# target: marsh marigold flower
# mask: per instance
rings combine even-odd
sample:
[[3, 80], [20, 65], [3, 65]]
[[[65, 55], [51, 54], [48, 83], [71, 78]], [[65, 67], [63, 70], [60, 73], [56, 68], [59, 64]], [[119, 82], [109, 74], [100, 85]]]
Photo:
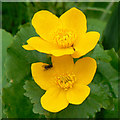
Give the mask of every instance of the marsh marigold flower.
[[70, 56], [71, 55], [67, 56], [66, 55], [61, 57], [56, 57], [52, 56], [52, 67], [49, 67], [49, 65], [45, 63], [40, 62], [36, 63], [33, 63], [31, 67], [32, 71], [32, 75], [34, 79], [34, 80], [42, 89], [46, 90], [45, 94], [41, 97], [41, 104], [43, 108], [51, 112], [58, 112], [67, 107], [69, 103], [78, 105], [82, 103], [88, 96], [90, 93], [90, 88], [87, 86], [92, 80], [96, 71], [96, 66], [97, 68], [96, 62], [93, 58], [87, 57], [82, 58], [80, 59], [74, 64], [72, 57]]
[[32, 19], [32, 24], [35, 29], [37, 33], [40, 37], [31, 37], [31, 38], [27, 40], [28, 45], [23, 45], [23, 48], [27, 50], [37, 50], [37, 51], [45, 53], [54, 55], [55, 56], [59, 56], [71, 54], [72, 56], [72, 57], [76, 58], [80, 57], [84, 55], [93, 49], [96, 45], [99, 39], [100, 35], [98, 32], [93, 31], [87, 32], [87, 24], [86, 17], [83, 13], [83, 12], [78, 9], [74, 7], [72, 8], [60, 16], [59, 18], [50, 12], [46, 10], [42, 10], [36, 13], [35, 14]]

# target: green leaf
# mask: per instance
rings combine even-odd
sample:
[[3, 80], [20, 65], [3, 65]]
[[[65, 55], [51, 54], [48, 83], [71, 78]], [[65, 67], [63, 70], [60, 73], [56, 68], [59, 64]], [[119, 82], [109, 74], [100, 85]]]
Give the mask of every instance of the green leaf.
[[41, 115], [45, 115], [47, 117], [49, 114], [49, 112], [48, 112], [42, 108], [40, 101], [40, 99], [45, 92], [45, 91], [40, 88], [34, 81], [30, 80], [28, 81], [26, 81], [24, 87], [24, 88], [26, 91], [24, 94], [27, 98], [28, 96], [31, 101], [32, 104], [33, 102], [33, 112], [37, 114], [38, 113]]
[[118, 103], [118, 99], [114, 99], [114, 105], [116, 107], [112, 110], [105, 110], [104, 113], [104, 118], [120, 118], [118, 117], [119, 111], [119, 107], [118, 109], [119, 104]]
[[97, 71], [92, 81], [93, 83], [98, 84], [102, 82], [103, 80], [102, 75]]
[[110, 63], [107, 63], [103, 61], [99, 61], [98, 67], [98, 71], [106, 78], [107, 82], [109, 82], [111, 86], [112, 90], [114, 93], [117, 98], [118, 96], [118, 79], [119, 81], [118, 71], [112, 67]]
[[8, 118], [38, 118], [39, 115], [34, 114], [32, 111], [32, 105], [28, 99], [24, 96], [23, 82], [21, 82], [17, 84], [13, 84], [9, 87], [5, 88], [3, 88], [2, 100], [3, 104], [3, 109], [4, 107], [3, 111], [4, 113], [7, 117]]
[[[109, 63], [102, 60], [98, 60], [98, 71], [96, 72], [99, 72], [103, 78], [102, 77], [103, 81], [106, 81], [110, 88], [110, 90], [113, 95], [113, 97], [118, 97], [118, 80], [120, 80], [120, 78], [118, 74], [118, 66], [119, 58], [117, 54], [114, 49], [110, 49], [112, 50], [105, 50], [103, 56], [102, 55], [103, 59], [105, 56], [106, 58], [110, 57], [111, 59], [112, 60], [108, 59], [110, 60]], [[93, 54], [90, 56], [95, 55], [95, 53]], [[102, 54], [102, 51], [101, 52]]]
[[[47, 54], [43, 54], [36, 51], [28, 51], [23, 49], [22, 46], [22, 45], [26, 43], [27, 39], [28, 39], [33, 36], [37, 36], [36, 35], [34, 28], [30, 25], [32, 24], [27, 24], [23, 26], [22, 25], [20, 30], [13, 39], [14, 39], [12, 44], [7, 50], [7, 55], [5, 63], [5, 73], [7, 76], [7, 80], [8, 78], [10, 82], [11, 80], [11, 86], [8, 87], [3, 89], [3, 111], [7, 117], [17, 118], [21, 117], [26, 118], [24, 117], [32, 117], [32, 115], [36, 117], [32, 112], [32, 110], [30, 102], [23, 94], [24, 92], [23, 86], [25, 79], [23, 78], [31, 77], [31, 65], [32, 63], [41, 61], [42, 62], [46, 62], [50, 59], [45, 55]], [[13, 101], [13, 99], [17, 99], [17, 101]], [[23, 109], [25, 109], [26, 113], [24, 113]], [[22, 108], [19, 108], [20, 107]], [[30, 115], [31, 113], [31, 116]]]
[[88, 56], [93, 58], [97, 60], [97, 61], [100, 60], [107, 62], [111, 61], [111, 58], [99, 44], [97, 44], [94, 50], [85, 55], [85, 57]]
[[7, 48], [9, 47], [13, 40], [13, 36], [9, 33], [2, 29], [0, 29], [0, 31], [2, 38], [2, 42], [1, 40], [2, 44], [1, 43], [2, 47], [1, 50], [2, 48], [1, 53], [2, 51], [1, 55], [2, 55], [0, 60], [0, 64], [1, 63], [3, 64], [1, 65], [2, 67], [1, 66], [2, 71], [0, 69], [0, 75], [1, 73], [0, 78], [0, 120], [2, 117], [2, 88], [8, 87], [9, 84], [6, 78], [6, 75], [4, 66], [5, 60], [7, 56]]
[[120, 35], [118, 31], [120, 30], [118, 30], [119, 28], [119, 20], [120, 18], [118, 10], [119, 12], [119, 3], [115, 3], [117, 4], [114, 4], [115, 8], [112, 14], [111, 15], [110, 19], [109, 20], [105, 29], [104, 35], [102, 36], [104, 36], [103, 41], [103, 45], [105, 49], [109, 49], [114, 48], [117, 52], [119, 50], [120, 42], [119, 36], [120, 38], [119, 34]]
[[0, 119], [2, 119], [2, 96], [1, 98], [2, 90], [2, 79], [0, 79]]
[[28, 51], [23, 49], [22, 47], [30, 37], [36, 36], [36, 34], [34, 28], [30, 25], [32, 24], [28, 24], [21, 26], [21, 28], [19, 32], [18, 32], [14, 38], [13, 44], [9, 47], [7, 51], [8, 51], [8, 55], [6, 61], [5, 66], [8, 79], [13, 80], [13, 82], [15, 81], [19, 81], [23, 79], [24, 79], [25, 76], [29, 75], [31, 70], [30, 67], [31, 69], [31, 64], [37, 62], [41, 61], [42, 62], [47, 62], [48, 58], [46, 55], [46, 54], [41, 53], [36, 51]]
[[[3, 28], [8, 31], [12, 33], [13, 35], [16, 34], [16, 33], [18, 30], [19, 25], [23, 24], [27, 22], [28, 22], [28, 16], [26, 10], [27, 12], [27, 8], [24, 2], [16, 2], [18, 3], [14, 2], [8, 2], [10, 3], [6, 2], [3, 2], [2, 5], [2, 14], [3, 12], [2, 17], [2, 28]], [[9, 19], [9, 23], [8, 21]]]
[[102, 39], [101, 40], [102, 36], [104, 29], [106, 25], [107, 24], [103, 21], [101, 21], [97, 19], [91, 18], [89, 18], [87, 19], [88, 31], [96, 31], [100, 33], [100, 40], [99, 40], [101, 43]]
[[107, 63], [103, 61], [99, 61], [98, 68], [99, 72], [106, 78], [110, 81], [117, 81], [118, 79], [118, 74], [117, 70], [112, 67], [110, 63]]
[[114, 48], [110, 49], [112, 50], [106, 50], [106, 52], [110, 57], [111, 55], [112, 61], [111, 59], [110, 63], [116, 70], [120, 69], [120, 68], [117, 68], [120, 67], [120, 65], [119, 67], [118, 64], [119, 62], [120, 64], [120, 59], [117, 53], [116, 53]]
[[98, 113], [97, 114], [96, 118], [100, 118], [99, 119], [101, 118], [108, 119], [114, 119], [119, 118], [119, 110], [118, 105], [119, 107], [118, 99], [113, 99], [113, 102], [115, 107], [113, 109], [109, 110], [102, 109], [102, 111]]
[[[105, 92], [108, 92], [103, 90], [105, 89], [101, 86], [96, 84], [90, 84], [91, 92], [90, 96], [80, 105], [71, 105], [71, 103], [68, 107], [55, 115], [57, 118], [83, 118], [94, 117], [96, 112], [100, 111], [100, 108], [106, 108], [108, 105], [109, 104], [108, 99], [107, 93]], [[44, 91], [33, 81], [26, 81], [24, 87], [25, 91], [26, 89], [25, 96], [29, 97], [29, 98], [33, 104], [33, 109], [34, 113], [45, 114], [47, 116], [51, 116], [51, 113], [46, 111], [46, 110], [43, 109], [40, 103], [40, 99], [41, 97], [44, 93]], [[54, 114], [52, 114], [53, 115], [54, 117]]]
[[2, 61], [3, 65], [2, 68], [4, 68], [4, 62], [7, 55], [7, 49], [13, 41], [13, 36], [8, 32], [2, 29], [0, 29], [0, 30], [2, 33]]
[[7, 55], [7, 49], [13, 41], [13, 37], [10, 33], [5, 31], [6, 30], [0, 29], [1, 32], [2, 30], [2, 87], [7, 87], [8, 86], [8, 82], [6, 77], [5, 66], [4, 66]]

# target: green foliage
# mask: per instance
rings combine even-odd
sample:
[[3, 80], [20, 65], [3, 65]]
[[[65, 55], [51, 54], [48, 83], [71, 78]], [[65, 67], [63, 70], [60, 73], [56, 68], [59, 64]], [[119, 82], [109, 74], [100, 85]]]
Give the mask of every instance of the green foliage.
[[120, 69], [120, 68], [117, 67], [120, 67], [120, 66], [117, 65], [120, 63], [120, 59], [117, 53], [116, 53], [114, 48], [110, 49], [112, 50], [106, 50], [106, 52], [110, 57], [111, 55], [112, 61], [111, 59], [110, 63], [116, 70]]
[[106, 63], [102, 61], [100, 61], [98, 65], [98, 70], [105, 78], [107, 82], [109, 82], [111, 89], [111, 90], [116, 98], [117, 96], [118, 98], [118, 82], [119, 78], [118, 75], [118, 71], [113, 68], [110, 63]]
[[111, 61], [111, 57], [107, 54], [103, 48], [101, 47], [100, 46], [98, 43], [93, 51], [92, 50], [90, 54], [89, 52], [86, 56], [89, 56], [97, 60], [101, 60], [106, 62], [110, 62]]
[[120, 8], [118, 6], [118, 2], [116, 6], [115, 4], [115, 9], [112, 14], [109, 20], [103, 36], [104, 37], [103, 44], [103, 45], [105, 49], [110, 49], [114, 47], [116, 51], [118, 51], [120, 44], [119, 36], [120, 37], [118, 30], [119, 32], [118, 28], [119, 24], [118, 25], [119, 21], [118, 20], [120, 19], [119, 12], [118, 12]]
[[[2, 117], [2, 86], [0, 86], [0, 116], [0, 120]], [[0, 85], [2, 84], [2, 79], [0, 79]]]
[[[104, 110], [106, 109], [102, 109], [100, 113], [99, 111], [96, 115], [96, 118], [100, 118], [105, 120], [108, 119], [118, 119], [119, 117], [119, 108], [118, 99], [113, 99], [113, 102], [112, 100], [114, 107], [114, 108], [110, 110], [111, 109]], [[111, 106], [110, 105], [110, 107], [111, 107]]]
[[[14, 36], [18, 30], [18, 27], [22, 24], [26, 23], [28, 21], [28, 17], [25, 11], [27, 10], [26, 5], [25, 7], [25, 3], [19, 2], [3, 2], [2, 5], [2, 27], [6, 30], [13, 34]], [[9, 19], [9, 23], [8, 21]]]
[[5, 69], [5, 66], [4, 66], [7, 55], [7, 49], [13, 41], [13, 36], [9, 33], [4, 30], [1, 30], [2, 34], [2, 79], [3, 79], [2, 83], [2, 87], [6, 87], [7, 84], [8, 86], [7, 81]]
[[13, 36], [9, 33], [4, 30], [0, 29], [2, 36], [1, 34], [2, 38], [2, 51], [1, 56], [2, 54], [2, 58], [0, 59], [1, 61], [0, 62], [2, 63], [1, 67], [2, 65], [2, 71], [0, 71], [1, 75], [0, 76], [0, 118], [2, 118], [2, 96], [1, 98], [2, 94], [2, 88], [7, 87], [9, 85], [7, 79], [6, 78], [6, 74], [4, 66], [5, 60], [5, 59], [7, 56], [7, 48], [9, 47], [13, 40]]
[[30, 101], [22, 94], [24, 94], [23, 83], [21, 82], [18, 84], [13, 84], [9, 87], [5, 88], [3, 88], [3, 95], [2, 100], [4, 109], [3, 111], [5, 115], [9, 118], [34, 118], [39, 116], [37, 115], [35, 115], [32, 111], [32, 104], [30, 104]]
[[[35, 53], [34, 51], [32, 56], [29, 54], [25, 54], [26, 51], [21, 47], [24, 42], [29, 38], [26, 38], [30, 35], [36, 34], [35, 33], [32, 27], [28, 24], [24, 26], [24, 31], [22, 28], [14, 38], [14, 41], [11, 46], [10, 45], [11, 41], [13, 41], [13, 37], [10, 34], [3, 30], [2, 34], [3, 36], [2, 41], [3, 39], [3, 46], [5, 46], [1, 49], [3, 49], [3, 66], [5, 62], [5, 66], [6, 71], [3, 69], [4, 71], [3, 75], [6, 75], [6, 72], [7, 72], [7, 78], [3, 76], [3, 93], [2, 97], [3, 107], [3, 113], [9, 118], [31, 118], [38, 117], [38, 115], [35, 115], [32, 111], [32, 105], [31, 105], [29, 100], [23, 95], [24, 93], [23, 85], [24, 85], [23, 79], [28, 73], [30, 74], [30, 67], [28, 65], [28, 63], [26, 64], [25, 56], [29, 56], [29, 60], [27, 62], [29, 61], [29, 64], [34, 62], [37, 60], [41, 60], [45, 58], [45, 54], [41, 59], [41, 55], [39, 56], [40, 53]], [[4, 86], [8, 84], [7, 81], [5, 85], [4, 81], [8, 78], [11, 83], [11, 85], [9, 86]], [[28, 36], [24, 37], [23, 33], [27, 32], [27, 30], [29, 34]], [[31, 28], [31, 32], [30, 33], [29, 28]], [[22, 61], [24, 55], [25, 58]], [[24, 52], [20, 52], [22, 51], [22, 48]], [[9, 46], [11, 47], [8, 48], [8, 45]], [[7, 57], [7, 52], [8, 52], [8, 55]], [[5, 57], [6, 59], [6, 63], [5, 61]], [[7, 47], [8, 49], [8, 51], [7, 51]], [[28, 67], [29, 67], [29, 68], [25, 68]], [[21, 42], [21, 46], [20, 44]], [[4, 66], [2, 67], [4, 68]]]
[[[36, 51], [27, 51], [22, 48], [22, 45], [26, 43], [26, 40], [32, 36], [35, 36], [36, 34], [33, 28], [30, 24], [26, 24], [16, 35], [13, 39], [14, 39], [12, 44], [11, 45], [7, 50], [8, 54], [6, 58], [5, 65], [5, 73], [7, 76], [6, 78], [11, 82], [11, 86], [3, 89], [3, 103], [4, 111], [3, 111], [6, 116], [10, 118], [21, 118], [34, 117], [34, 115], [32, 112], [31, 104], [30, 103], [26, 97], [25, 98], [23, 94], [24, 92], [23, 85], [25, 80], [23, 79], [30, 75], [31, 77], [30, 70], [31, 63], [37, 62], [39, 61], [46, 62], [50, 59], [44, 54], [40, 53]], [[23, 115], [23, 110], [24, 108], [26, 112]], [[18, 99], [15, 103], [13, 100], [13, 99]], [[21, 105], [21, 109], [19, 108]], [[17, 92], [15, 91], [18, 90]], [[6, 48], [5, 49], [6, 51]], [[19, 107], [16, 107], [17, 106]]]
[[115, 106], [113, 110], [105, 110], [104, 113], [104, 118], [120, 118], [118, 116], [119, 112], [118, 108], [119, 110], [118, 105], [119, 107], [118, 103], [118, 99], [114, 99], [113, 104], [114, 102], [114, 106]]
[[103, 80], [104, 78], [106, 82], [107, 81], [109, 85], [110, 89], [110, 90], [112, 93], [114, 97], [118, 97], [118, 83], [120, 80], [119, 74], [118, 71], [118, 63], [120, 60], [117, 54], [114, 49], [109, 50], [105, 51], [108, 55], [110, 55], [112, 59], [111, 60], [109, 63], [107, 63], [103, 61], [99, 61], [98, 67], [98, 71], [104, 76]]
[[41, 115], [47, 115], [48, 112], [42, 108], [40, 101], [40, 99], [45, 92], [45, 91], [40, 88], [34, 81], [30, 80], [28, 81], [26, 81], [24, 87], [24, 88], [26, 91], [24, 95], [28, 97], [30, 97], [28, 98], [32, 101], [30, 102], [33, 103], [33, 112], [37, 114], [39, 113]]
[[[2, 96], [1, 98], [2, 90], [0, 86], [0, 119], [2, 119]], [[1, 85], [1, 81], [0, 79], [0, 83]]]

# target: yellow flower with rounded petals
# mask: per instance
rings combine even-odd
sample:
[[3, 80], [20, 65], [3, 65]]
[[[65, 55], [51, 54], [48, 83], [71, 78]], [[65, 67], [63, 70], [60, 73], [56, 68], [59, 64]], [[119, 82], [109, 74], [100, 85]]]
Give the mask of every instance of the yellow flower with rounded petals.
[[71, 55], [67, 56], [66, 55], [61, 57], [56, 57], [52, 56], [52, 67], [45, 63], [40, 62], [36, 63], [33, 63], [31, 67], [32, 71], [32, 75], [35, 81], [42, 89], [46, 90], [45, 94], [41, 97], [41, 103], [42, 107], [48, 111], [53, 112], [58, 112], [67, 107], [69, 103], [78, 105], [82, 103], [88, 96], [90, 93], [90, 88], [87, 86], [92, 80], [96, 71], [96, 69], [97, 65], [95, 60], [94, 59], [89, 57], [85, 57], [80, 59], [74, 64], [72, 57], [70, 56]]
[[78, 9], [74, 7], [73, 7], [60, 16], [59, 18], [50, 12], [46, 10], [42, 10], [38, 12], [33, 16], [32, 20], [32, 24], [35, 29], [37, 33], [40, 37], [31, 37], [31, 38], [27, 40], [28, 45], [23, 45], [23, 48], [27, 50], [37, 50], [37, 51], [45, 53], [55, 55], [53, 56], [72, 55], [72, 57], [76, 58], [80, 57], [84, 55], [93, 49], [96, 45], [100, 37], [100, 34], [97, 32], [93, 31], [87, 32], [87, 24], [86, 17], [83, 13], [83, 12]]

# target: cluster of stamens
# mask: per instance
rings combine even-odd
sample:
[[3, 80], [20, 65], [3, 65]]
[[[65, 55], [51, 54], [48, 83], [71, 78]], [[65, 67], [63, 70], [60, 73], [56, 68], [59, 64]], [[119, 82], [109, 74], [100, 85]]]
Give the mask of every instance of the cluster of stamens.
[[55, 40], [57, 44], [60, 48], [67, 48], [72, 46], [74, 42], [75, 38], [75, 34], [71, 31], [60, 29], [55, 33], [54, 41]]
[[67, 89], [72, 88], [75, 81], [75, 75], [73, 74], [63, 74], [58, 77], [57, 78], [57, 83], [59, 86], [60, 87], [64, 89], [65, 90], [69, 90]]

